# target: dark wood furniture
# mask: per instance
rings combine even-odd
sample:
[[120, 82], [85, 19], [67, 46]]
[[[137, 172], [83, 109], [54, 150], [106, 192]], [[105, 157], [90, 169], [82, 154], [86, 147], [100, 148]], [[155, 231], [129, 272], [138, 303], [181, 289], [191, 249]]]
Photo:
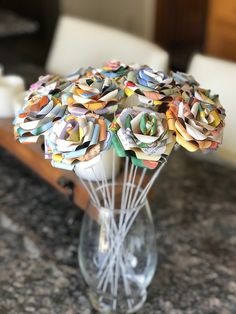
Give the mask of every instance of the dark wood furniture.
[[155, 41], [166, 49], [170, 55], [170, 68], [176, 70], [185, 70], [192, 55], [197, 51], [203, 51], [205, 40], [205, 32], [207, 13], [208, 0], [157, 0], [156, 18]]
[[234, 0], [220, 1], [222, 0], [209, 0], [209, 3], [206, 35], [205, 42], [205, 53], [211, 55], [221, 58], [236, 61], [236, 1]]

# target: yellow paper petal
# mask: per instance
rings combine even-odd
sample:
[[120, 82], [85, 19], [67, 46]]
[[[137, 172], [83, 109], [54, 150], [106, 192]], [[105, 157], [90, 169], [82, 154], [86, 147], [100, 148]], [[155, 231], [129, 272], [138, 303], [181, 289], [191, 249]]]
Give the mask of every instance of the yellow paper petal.
[[53, 160], [56, 162], [61, 162], [63, 159], [62, 155], [58, 154], [53, 154], [52, 159]]
[[221, 120], [219, 115], [215, 110], [211, 112], [210, 115], [213, 116], [214, 120], [212, 123], [210, 123], [211, 126], [216, 127], [220, 124]]
[[134, 94], [134, 91], [126, 87], [124, 91], [125, 91], [125, 93], [128, 97]]
[[191, 152], [194, 152], [198, 150], [198, 146], [195, 144], [189, 141], [186, 141], [178, 132], [176, 135], [176, 142], [187, 150]]
[[186, 130], [178, 120], [175, 123], [175, 127], [176, 129], [181, 135], [184, 139], [189, 141], [194, 139], [188, 134]]
[[200, 90], [198, 90], [198, 92], [200, 96], [200, 97], [204, 102], [214, 105], [215, 104], [214, 101], [205, 95], [204, 92], [203, 92]]
[[154, 100], [153, 103], [155, 105], [160, 105], [164, 102], [159, 100], [158, 100]]
[[101, 109], [103, 109], [105, 107], [106, 103], [105, 102], [101, 102], [97, 101], [99, 102], [90, 102], [82, 105], [85, 107], [85, 108], [91, 111], [95, 111]]
[[175, 118], [173, 112], [170, 110], [169, 109], [166, 113], [166, 115], [168, 126], [171, 131], [176, 131], [175, 124]]
[[212, 143], [211, 141], [197, 141], [198, 144], [200, 149], [202, 150], [207, 149], [211, 147]]
[[70, 97], [67, 97], [66, 101], [67, 99], [67, 105], [71, 105], [75, 103], [73, 102], [75, 102], [73, 97], [69, 96]]

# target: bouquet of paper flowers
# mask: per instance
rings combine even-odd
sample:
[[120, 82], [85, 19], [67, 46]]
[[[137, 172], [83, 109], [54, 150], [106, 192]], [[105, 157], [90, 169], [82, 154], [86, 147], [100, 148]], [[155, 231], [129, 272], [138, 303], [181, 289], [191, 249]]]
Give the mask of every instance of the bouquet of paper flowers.
[[[43, 136], [45, 147], [45, 158], [51, 161], [52, 166], [68, 170], [74, 170], [78, 167], [93, 169], [98, 164], [102, 175], [94, 172], [94, 181], [81, 179], [84, 186], [88, 192], [94, 205], [98, 208], [105, 207], [109, 209], [111, 213], [118, 208], [123, 211], [118, 220], [114, 219], [114, 213], [108, 220], [104, 218], [107, 243], [110, 243], [97, 271], [96, 279], [96, 288], [105, 293], [110, 289], [113, 299], [111, 309], [118, 312], [117, 301], [119, 274], [123, 278], [125, 289], [125, 296], [130, 296], [127, 302], [130, 313], [135, 308], [133, 304], [134, 296], [130, 299], [132, 292], [132, 287], [127, 280], [124, 269], [125, 258], [121, 252], [125, 239], [135, 220], [149, 191], [161, 169], [175, 146], [181, 146], [191, 152], [216, 150], [221, 143], [224, 125], [225, 111], [219, 101], [219, 97], [213, 94], [207, 89], [202, 88], [196, 80], [191, 76], [181, 72], [172, 72], [168, 74], [145, 65], [127, 65], [114, 60], [99, 68], [84, 68], [66, 77], [62, 77], [50, 74], [42, 77], [30, 87], [24, 102], [24, 106], [15, 119], [14, 124], [14, 131], [16, 139], [22, 143], [34, 143]], [[115, 175], [115, 163], [117, 156], [125, 159], [120, 199], [117, 200]], [[113, 151], [113, 156], [109, 161], [113, 168], [111, 177], [107, 177], [101, 157], [109, 151]], [[142, 187], [147, 169], [154, 172], [147, 185]], [[138, 178], [137, 174], [138, 167], [143, 169]]]
[[25, 99], [24, 107], [17, 116], [14, 122], [14, 130], [16, 139], [22, 143], [34, 143], [42, 136], [45, 142], [45, 157], [51, 160], [52, 166], [72, 170], [79, 163], [90, 160], [113, 146], [119, 157], [129, 157], [134, 165], [151, 169], [157, 168], [168, 156], [177, 143], [192, 152], [199, 150], [216, 150], [222, 141], [222, 133], [224, 125], [225, 112], [220, 103], [217, 95], [212, 95], [209, 90], [201, 88], [194, 78], [184, 73], [179, 72], [168, 75], [161, 71], [156, 71], [147, 66], [125, 65], [115, 61], [111, 61], [103, 67], [98, 69], [91, 68], [81, 69], [76, 73], [63, 78], [55, 75], [48, 75], [40, 77], [38, 81], [31, 86]]

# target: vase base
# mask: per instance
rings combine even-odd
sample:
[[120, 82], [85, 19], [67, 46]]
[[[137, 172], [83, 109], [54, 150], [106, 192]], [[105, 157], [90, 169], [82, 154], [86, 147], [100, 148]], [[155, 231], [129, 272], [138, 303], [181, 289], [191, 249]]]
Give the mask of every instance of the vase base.
[[113, 296], [106, 294], [98, 293], [91, 290], [89, 290], [89, 298], [92, 305], [94, 309], [101, 313], [105, 313], [108, 314], [110, 313], [123, 314], [127, 313], [128, 314], [134, 313], [141, 309], [146, 300], [147, 296], [147, 293], [145, 289], [141, 292], [127, 296], [124, 294], [119, 294], [117, 298]]

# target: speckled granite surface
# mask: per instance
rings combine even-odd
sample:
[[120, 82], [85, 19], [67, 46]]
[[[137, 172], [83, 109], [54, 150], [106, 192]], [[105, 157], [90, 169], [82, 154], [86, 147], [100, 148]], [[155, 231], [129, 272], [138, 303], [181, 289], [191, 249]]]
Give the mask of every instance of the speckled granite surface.
[[[150, 288], [147, 303], [139, 313], [144, 314], [164, 313], [173, 314], [195, 314], [216, 313], [223, 314], [236, 313], [236, 171], [228, 168], [194, 159], [181, 151], [177, 151], [169, 162], [156, 184], [155, 201], [152, 205], [155, 220], [159, 250], [159, 265], [158, 270]], [[86, 314], [93, 313], [86, 295], [86, 287], [77, 266], [77, 248], [81, 214], [80, 210], [25, 168], [12, 157], [0, 149], [0, 314], [29, 313], [46, 314], [50, 313], [71, 314]]]

